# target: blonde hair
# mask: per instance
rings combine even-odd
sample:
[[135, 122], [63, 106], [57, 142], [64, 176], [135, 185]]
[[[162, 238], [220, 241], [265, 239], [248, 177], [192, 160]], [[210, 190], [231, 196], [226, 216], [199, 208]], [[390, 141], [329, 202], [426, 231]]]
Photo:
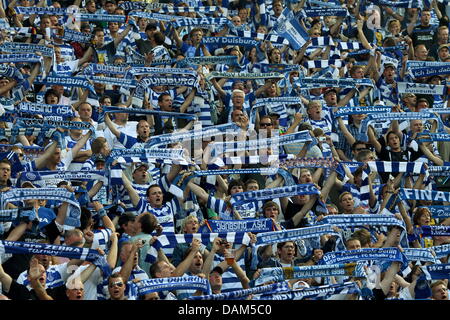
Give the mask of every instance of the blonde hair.
[[199, 222], [197, 217], [193, 215], [190, 215], [188, 216], [182, 220], [181, 231], [181, 233], [185, 233], [185, 227], [187, 223], [191, 220], [197, 220], [197, 224]]

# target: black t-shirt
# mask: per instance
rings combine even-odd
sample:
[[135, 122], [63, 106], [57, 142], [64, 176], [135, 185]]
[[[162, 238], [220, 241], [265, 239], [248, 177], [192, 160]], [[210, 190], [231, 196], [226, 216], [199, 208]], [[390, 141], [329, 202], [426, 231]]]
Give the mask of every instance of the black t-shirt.
[[[20, 284], [13, 280], [11, 284], [9, 292], [4, 294], [12, 300], [39, 300], [34, 290], [30, 290], [24, 285]], [[63, 285], [53, 288], [47, 288], [46, 290], [47, 294], [51, 296], [55, 300], [59, 300], [61, 301], [68, 300], [66, 293], [66, 289], [67, 289], [65, 285]]]
[[[306, 227], [308, 226], [308, 222], [306, 218], [302, 218], [302, 219], [298, 225], [294, 225], [293, 221], [292, 220], [296, 213], [298, 213], [303, 207], [303, 205], [292, 203], [294, 202], [288, 201], [288, 204], [286, 209], [284, 213], [284, 218], [286, 222], [281, 224], [281, 225], [287, 229], [299, 228]], [[311, 210], [313, 211], [317, 204], [317, 202], [316, 202]]]
[[432, 46], [435, 38], [436, 28], [433, 26], [427, 26], [417, 25], [413, 30], [411, 37], [414, 46], [416, 46], [420, 44], [424, 44], [427, 48], [428, 49]]
[[100, 48], [95, 48], [94, 63], [98, 63], [111, 64], [113, 63], [113, 59], [116, 54], [116, 48], [113, 40], [111, 42], [107, 44]]
[[150, 41], [141, 39], [137, 39], [139, 40], [135, 40], [136, 45], [138, 49], [138, 52], [143, 55], [147, 53], [151, 52], [152, 48]]

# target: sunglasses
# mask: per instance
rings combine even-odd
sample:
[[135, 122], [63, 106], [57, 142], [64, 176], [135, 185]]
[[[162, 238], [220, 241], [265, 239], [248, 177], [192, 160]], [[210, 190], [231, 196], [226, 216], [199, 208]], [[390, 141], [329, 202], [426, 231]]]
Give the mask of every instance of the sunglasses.
[[260, 127], [265, 127], [274, 125], [271, 123], [260, 123]]
[[123, 282], [119, 281], [115, 282], [114, 282], [110, 284], [109, 283], [109, 288], [113, 288], [115, 286], [121, 287], [123, 286]]

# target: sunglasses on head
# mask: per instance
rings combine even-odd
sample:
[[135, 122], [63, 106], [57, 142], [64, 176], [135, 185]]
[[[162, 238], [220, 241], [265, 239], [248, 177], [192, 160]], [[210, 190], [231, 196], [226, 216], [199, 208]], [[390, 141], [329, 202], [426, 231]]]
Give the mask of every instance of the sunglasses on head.
[[123, 282], [119, 281], [115, 281], [117, 282], [112, 282], [114, 283], [109, 284], [109, 288], [113, 288], [115, 286], [121, 287], [123, 286]]

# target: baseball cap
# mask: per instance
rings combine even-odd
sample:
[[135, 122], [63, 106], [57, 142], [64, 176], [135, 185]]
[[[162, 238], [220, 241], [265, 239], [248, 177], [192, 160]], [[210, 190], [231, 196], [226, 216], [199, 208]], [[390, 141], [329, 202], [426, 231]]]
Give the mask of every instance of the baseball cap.
[[221, 276], [223, 273], [223, 271], [221, 267], [217, 266], [214, 268], [213, 268], [211, 272], [210, 273], [210, 274], [214, 272], [216, 272], [220, 274]]
[[332, 88], [327, 88], [323, 89], [323, 94], [326, 95], [331, 92], [335, 92], [337, 95], [337, 91], [336, 89], [331, 87]]
[[443, 44], [439, 46], [437, 51], [439, 51], [443, 48], [446, 48], [450, 50], [450, 44]]
[[9, 140], [6, 136], [2, 135], [0, 137], [0, 141], [5, 140], [8, 142], [9, 142]]
[[396, 69], [396, 67], [394, 63], [390, 62], [387, 62], [383, 64], [384, 68], [391, 67], [395, 69]]
[[134, 174], [134, 170], [135, 171], [143, 166], [147, 167], [146, 168], [147, 171], [149, 167], [149, 165], [147, 163], [141, 162], [140, 163], [136, 163], [134, 167], [133, 172]]
[[21, 188], [37, 188], [39, 187], [35, 185], [30, 181], [23, 181], [21, 184]]
[[106, 160], [104, 156], [100, 154], [96, 156], [95, 155], [94, 162], [94, 163], [101, 162], [99, 161], [105, 162]]

